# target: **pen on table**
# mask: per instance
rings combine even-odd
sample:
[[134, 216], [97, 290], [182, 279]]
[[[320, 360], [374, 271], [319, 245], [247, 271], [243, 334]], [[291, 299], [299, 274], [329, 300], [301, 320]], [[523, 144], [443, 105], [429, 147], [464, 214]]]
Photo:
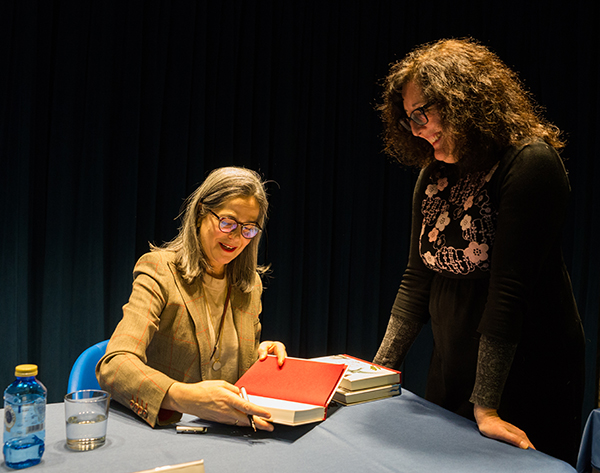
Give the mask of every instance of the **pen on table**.
[[[244, 400], [249, 402], [248, 396], [246, 391], [245, 387], [241, 387], [240, 390], [240, 394], [241, 396]], [[254, 431], [256, 431], [256, 428], [253, 416], [248, 414], [247, 416]]]
[[176, 428], [176, 432], [179, 433], [202, 434], [207, 432], [207, 427], [195, 426], [177, 426]]

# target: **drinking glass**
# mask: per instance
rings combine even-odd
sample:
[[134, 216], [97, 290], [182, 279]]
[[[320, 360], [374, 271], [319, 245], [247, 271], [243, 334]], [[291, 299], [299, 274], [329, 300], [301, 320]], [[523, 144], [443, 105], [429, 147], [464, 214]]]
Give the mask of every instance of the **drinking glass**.
[[110, 396], [107, 392], [100, 390], [78, 390], [66, 395], [64, 399], [66, 427], [67, 447], [73, 450], [84, 451], [95, 449], [105, 444], [107, 427], [108, 414], [110, 402]]

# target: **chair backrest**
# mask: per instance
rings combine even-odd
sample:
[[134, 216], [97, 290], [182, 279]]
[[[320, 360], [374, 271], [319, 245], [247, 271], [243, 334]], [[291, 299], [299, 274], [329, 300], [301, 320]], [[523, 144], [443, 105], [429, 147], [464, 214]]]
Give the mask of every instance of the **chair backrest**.
[[96, 365], [105, 353], [108, 340], [106, 340], [93, 345], [82, 352], [73, 365], [70, 374], [68, 384], [67, 393], [84, 389], [101, 389], [96, 378], [95, 371]]

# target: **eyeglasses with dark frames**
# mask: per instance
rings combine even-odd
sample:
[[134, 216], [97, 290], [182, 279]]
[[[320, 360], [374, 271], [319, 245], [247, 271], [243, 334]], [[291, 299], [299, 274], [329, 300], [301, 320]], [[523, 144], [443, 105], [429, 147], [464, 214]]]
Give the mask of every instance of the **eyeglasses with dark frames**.
[[423, 126], [427, 124], [429, 120], [425, 112], [428, 108], [435, 104], [433, 102], [429, 102], [424, 105], [412, 111], [410, 115], [406, 117], [400, 119], [400, 123], [407, 131], [412, 132], [411, 124], [410, 121], [412, 121], [418, 125]]
[[236, 230], [237, 227], [240, 226], [242, 236], [247, 239], [252, 239], [262, 230], [259, 225], [250, 223], [242, 223], [238, 221], [231, 217], [221, 217], [211, 210], [209, 209], [207, 210], [218, 219], [219, 223], [219, 228], [221, 232], [226, 233], [230, 233]]

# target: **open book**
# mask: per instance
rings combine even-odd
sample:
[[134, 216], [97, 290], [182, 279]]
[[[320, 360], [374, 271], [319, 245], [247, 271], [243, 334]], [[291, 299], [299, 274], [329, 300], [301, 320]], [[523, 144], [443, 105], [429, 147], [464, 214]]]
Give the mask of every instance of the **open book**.
[[346, 364], [334, 364], [290, 357], [286, 358], [284, 365], [279, 367], [275, 356], [269, 355], [266, 360], [256, 362], [235, 384], [239, 387], [245, 387], [248, 394], [249, 401], [267, 409], [271, 414], [271, 422], [289, 425], [298, 425], [325, 420], [327, 412], [327, 407], [344, 375], [346, 368]]

